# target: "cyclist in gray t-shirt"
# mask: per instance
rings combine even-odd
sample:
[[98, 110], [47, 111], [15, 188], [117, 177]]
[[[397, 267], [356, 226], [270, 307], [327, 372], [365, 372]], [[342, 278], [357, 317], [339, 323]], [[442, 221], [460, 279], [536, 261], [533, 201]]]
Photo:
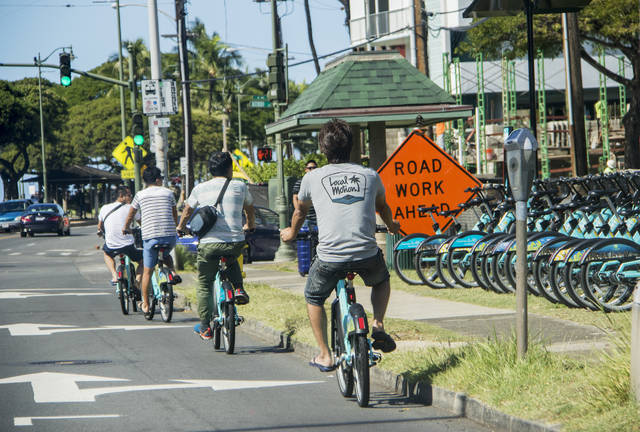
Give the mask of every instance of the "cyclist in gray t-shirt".
[[354, 271], [359, 274], [367, 286], [372, 286], [372, 302], [373, 308], [372, 335], [374, 348], [389, 352], [395, 350], [395, 341], [385, 332], [383, 321], [390, 294], [389, 274], [380, 250], [375, 241], [376, 211], [380, 215], [390, 233], [397, 233], [401, 225], [393, 219], [391, 210], [386, 201], [384, 188], [379, 176], [374, 170], [349, 162], [352, 143], [352, 137], [349, 125], [341, 120], [334, 119], [324, 125], [318, 135], [320, 149], [327, 157], [329, 164], [306, 174], [302, 180], [298, 196], [299, 204], [292, 217], [291, 227], [281, 230], [281, 240], [286, 241], [294, 240], [304, 221], [308, 210], [312, 204], [316, 211], [319, 235], [316, 260], [312, 263], [305, 289], [308, 313], [313, 333], [321, 352], [309, 363], [323, 371], [333, 370], [335, 366], [328, 346], [326, 332], [327, 320], [323, 305], [335, 287], [339, 278], [344, 271]]

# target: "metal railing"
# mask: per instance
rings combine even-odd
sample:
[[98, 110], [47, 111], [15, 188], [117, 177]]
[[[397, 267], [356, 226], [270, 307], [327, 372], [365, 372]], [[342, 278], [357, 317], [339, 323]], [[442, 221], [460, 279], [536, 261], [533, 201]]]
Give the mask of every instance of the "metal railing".
[[411, 8], [403, 8], [390, 11], [386, 11], [368, 15], [363, 17], [354, 19], [350, 21], [350, 29], [353, 42], [379, 37], [386, 35], [410, 26], [412, 22], [412, 12]]

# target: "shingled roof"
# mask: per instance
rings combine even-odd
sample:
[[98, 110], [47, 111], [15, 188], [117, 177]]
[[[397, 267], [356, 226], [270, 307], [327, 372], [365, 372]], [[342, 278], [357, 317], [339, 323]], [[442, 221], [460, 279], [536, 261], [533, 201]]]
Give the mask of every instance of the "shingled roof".
[[396, 127], [414, 125], [417, 114], [421, 114], [428, 124], [472, 115], [471, 107], [455, 105], [455, 99], [409, 63], [402, 55], [394, 51], [369, 51], [348, 54], [328, 64], [325, 69], [282, 115], [280, 120], [266, 126], [267, 133], [274, 133], [288, 130], [313, 129], [319, 124], [332, 117], [339, 117], [351, 123], [365, 124], [372, 121], [385, 121], [386, 125]]

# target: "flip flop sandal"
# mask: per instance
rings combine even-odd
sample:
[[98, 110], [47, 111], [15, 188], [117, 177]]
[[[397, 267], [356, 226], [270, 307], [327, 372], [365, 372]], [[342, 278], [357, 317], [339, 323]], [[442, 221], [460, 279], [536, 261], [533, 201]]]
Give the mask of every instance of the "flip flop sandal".
[[317, 368], [322, 372], [330, 372], [336, 369], [337, 365], [325, 366], [316, 362], [316, 357], [314, 357], [309, 363], [309, 365]]

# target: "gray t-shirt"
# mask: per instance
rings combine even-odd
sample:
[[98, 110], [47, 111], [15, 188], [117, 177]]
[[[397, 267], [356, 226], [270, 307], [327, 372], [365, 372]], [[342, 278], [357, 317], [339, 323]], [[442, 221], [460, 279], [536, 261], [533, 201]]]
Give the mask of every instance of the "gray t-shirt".
[[375, 236], [376, 216], [375, 205], [376, 197], [385, 193], [384, 187], [377, 172], [353, 163], [328, 164], [310, 172], [303, 177], [298, 195], [300, 201], [312, 201], [316, 212], [319, 234], [319, 243], [316, 251], [320, 260], [328, 262], [342, 262], [370, 258], [378, 252]]
[[[220, 204], [217, 208], [218, 212], [218, 217], [215, 225], [207, 234], [200, 239], [200, 243], [224, 243], [245, 241], [245, 236], [243, 230], [243, 222], [242, 217], [244, 205], [249, 205], [253, 203], [253, 199], [245, 183], [237, 180], [231, 180]], [[206, 205], [214, 205], [224, 184], [226, 179], [221, 177], [217, 177], [195, 186], [186, 202], [191, 208], [195, 208]]]

